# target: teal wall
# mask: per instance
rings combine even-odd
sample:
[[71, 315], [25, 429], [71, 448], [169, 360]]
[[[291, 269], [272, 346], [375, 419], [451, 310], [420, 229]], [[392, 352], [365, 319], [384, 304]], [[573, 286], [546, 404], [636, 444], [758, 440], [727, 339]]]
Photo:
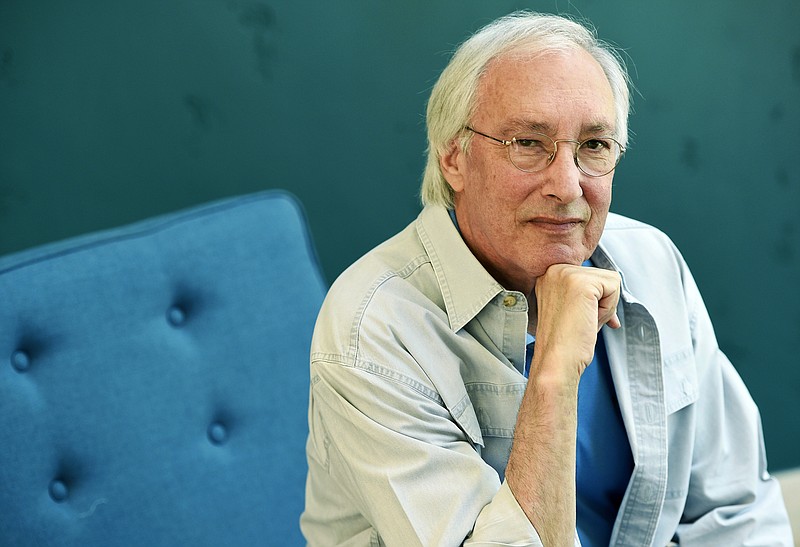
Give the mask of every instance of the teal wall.
[[761, 407], [772, 469], [800, 466], [800, 421], [796, 417], [800, 395], [800, 195], [800, 2], [793, 0], [707, 2], [606, 0], [493, 1], [387, 0], [294, 1], [187, 0], [0, 0], [0, 254], [225, 196], [274, 187], [288, 188], [304, 201], [327, 277], [331, 279], [362, 253], [408, 223], [419, 211], [417, 191], [424, 151], [424, 106], [428, 91], [456, 43], [490, 19], [520, 7], [581, 15], [593, 21], [603, 37], [625, 49], [638, 91], [632, 118], [633, 142], [616, 175], [614, 210], [662, 227], [682, 249], [704, 293], [723, 349], [730, 355]]

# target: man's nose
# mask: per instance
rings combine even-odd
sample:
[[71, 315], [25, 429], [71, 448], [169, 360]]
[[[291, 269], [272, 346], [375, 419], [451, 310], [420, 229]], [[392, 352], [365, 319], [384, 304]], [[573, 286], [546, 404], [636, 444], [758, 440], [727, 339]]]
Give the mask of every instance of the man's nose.
[[584, 194], [581, 185], [582, 173], [575, 162], [575, 144], [571, 141], [559, 141], [551, 162], [543, 172], [545, 178], [542, 192], [547, 196], [564, 203], [570, 203]]

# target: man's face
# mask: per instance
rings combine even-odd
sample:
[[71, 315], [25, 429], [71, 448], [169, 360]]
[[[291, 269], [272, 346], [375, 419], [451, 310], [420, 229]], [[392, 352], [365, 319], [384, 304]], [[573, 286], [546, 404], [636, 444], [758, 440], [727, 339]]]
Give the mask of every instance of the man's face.
[[[575, 144], [559, 143], [555, 159], [544, 170], [534, 173], [520, 171], [510, 163], [506, 146], [474, 133], [468, 150], [465, 154], [456, 143], [440, 162], [445, 176], [455, 193], [455, 210], [462, 234], [471, 250], [493, 276], [507, 288], [530, 294], [537, 278], [555, 263], [580, 264], [592, 254], [601, 236], [610, 205], [613, 173], [600, 177], [588, 177], [574, 163]], [[554, 139], [571, 139], [579, 141], [592, 137], [613, 135], [615, 128], [615, 111], [612, 90], [599, 64], [583, 49], [535, 56], [506, 55], [491, 62], [478, 88], [478, 105], [470, 124], [477, 131], [506, 140], [534, 132], [543, 133]]]

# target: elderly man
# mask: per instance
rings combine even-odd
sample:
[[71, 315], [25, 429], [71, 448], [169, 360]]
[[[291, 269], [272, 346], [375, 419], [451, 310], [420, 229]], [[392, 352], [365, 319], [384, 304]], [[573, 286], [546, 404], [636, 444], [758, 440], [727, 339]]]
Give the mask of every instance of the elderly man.
[[669, 545], [791, 545], [791, 535], [779, 488], [767, 472], [758, 411], [736, 372], [719, 349], [699, 292], [680, 254], [662, 233], [641, 223], [609, 213], [613, 173], [627, 143], [628, 79], [619, 58], [586, 28], [564, 18], [519, 12], [494, 22], [463, 43], [432, 90], [427, 112], [429, 155], [422, 190], [425, 207], [414, 223], [355, 263], [333, 285], [317, 321], [311, 356], [307, 502], [301, 525], [310, 545]]

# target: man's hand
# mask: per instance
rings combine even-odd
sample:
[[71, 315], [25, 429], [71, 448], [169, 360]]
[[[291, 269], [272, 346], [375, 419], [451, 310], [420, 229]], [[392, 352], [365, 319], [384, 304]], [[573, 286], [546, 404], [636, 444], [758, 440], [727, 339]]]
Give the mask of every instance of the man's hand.
[[537, 309], [536, 336], [536, 355], [544, 358], [552, 355], [555, 359], [537, 359], [543, 366], [555, 362], [556, 366], [566, 367], [562, 372], [577, 372], [579, 377], [591, 361], [593, 357], [597, 334], [602, 326], [607, 324], [612, 328], [618, 328], [620, 324], [616, 311], [619, 299], [621, 282], [619, 274], [612, 271], [595, 268], [561, 264], [556, 264], [549, 267], [543, 276], [536, 280], [535, 291]]

